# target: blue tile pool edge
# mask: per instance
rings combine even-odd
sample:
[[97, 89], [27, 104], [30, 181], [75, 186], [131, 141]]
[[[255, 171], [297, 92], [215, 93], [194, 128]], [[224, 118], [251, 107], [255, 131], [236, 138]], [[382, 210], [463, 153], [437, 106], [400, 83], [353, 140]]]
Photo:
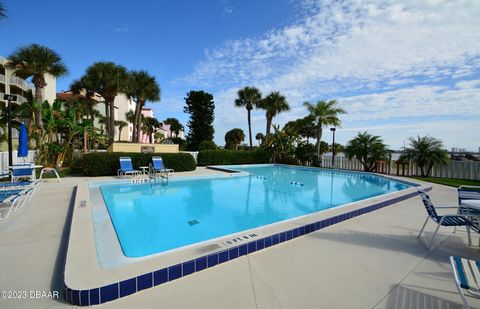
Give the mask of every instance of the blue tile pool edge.
[[[262, 238], [243, 244], [225, 249], [190, 260], [186, 261], [115, 283], [100, 287], [84, 290], [80, 290], [70, 289], [65, 283], [63, 289], [63, 295], [65, 300], [70, 304], [80, 306], [89, 306], [104, 303], [133, 294], [142, 290], [157, 286], [229, 261], [267, 248], [282, 243], [327, 227], [359, 216], [391, 205], [418, 195], [418, 191], [409, 193], [361, 208], [291, 229]], [[433, 190], [431, 186], [423, 189], [427, 191]]]

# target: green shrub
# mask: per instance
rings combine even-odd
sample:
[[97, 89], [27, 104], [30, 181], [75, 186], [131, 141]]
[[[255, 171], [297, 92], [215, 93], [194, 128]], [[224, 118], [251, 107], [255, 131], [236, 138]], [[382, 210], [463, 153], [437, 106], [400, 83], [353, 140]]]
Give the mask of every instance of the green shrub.
[[83, 155], [83, 172], [85, 176], [110, 176], [117, 175], [117, 171], [119, 168], [119, 157], [131, 157], [134, 169], [139, 169], [140, 166], [147, 166], [150, 164], [152, 156], [161, 156], [166, 167], [173, 169], [177, 172], [187, 171], [191, 171], [195, 170], [196, 166], [194, 158], [189, 153], [162, 153], [158, 154], [148, 153], [125, 153], [117, 152], [113, 153], [109, 152], [100, 152], [96, 153], [91, 153]]
[[200, 151], [197, 158], [197, 164], [202, 166], [211, 165], [219, 165], [242, 164], [254, 164], [269, 163], [269, 155], [267, 151], [261, 149], [248, 151], [244, 150], [240, 150], [236, 151], [223, 149], [224, 150], [210, 150]]
[[203, 141], [199, 143], [198, 148], [199, 151], [206, 150], [213, 150], [217, 149], [217, 145], [212, 141]]

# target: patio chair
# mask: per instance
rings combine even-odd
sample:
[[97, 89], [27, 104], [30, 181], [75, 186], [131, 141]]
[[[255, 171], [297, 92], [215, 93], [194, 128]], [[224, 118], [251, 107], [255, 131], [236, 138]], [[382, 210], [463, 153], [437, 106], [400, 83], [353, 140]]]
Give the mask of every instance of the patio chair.
[[[480, 186], [475, 186], [462, 185], [457, 188], [458, 195], [458, 199], [459, 207], [458, 212], [462, 214], [480, 214], [480, 212], [476, 211], [464, 206], [462, 206], [462, 201], [469, 200], [480, 200]], [[477, 228], [480, 227], [480, 218], [472, 218], [471, 220], [473, 225], [477, 227]]]
[[166, 168], [163, 162], [163, 159], [159, 156], [156, 156], [152, 157], [152, 162], [149, 166], [149, 178], [151, 179], [155, 179], [155, 180], [160, 177], [162, 180], [166, 179], [168, 184], [168, 182], [170, 173], [174, 172], [174, 170], [172, 169]]
[[120, 164], [120, 168], [117, 172], [118, 176], [122, 176], [130, 175], [137, 176], [141, 174], [141, 171], [133, 169], [133, 165], [130, 157], [120, 157], [119, 160]]
[[431, 249], [435, 238], [439, 230], [440, 226], [450, 227], [465, 226], [467, 231], [468, 239], [468, 243], [470, 246], [471, 242], [470, 229], [472, 228], [478, 232], [478, 229], [472, 226], [471, 222], [466, 215], [455, 213], [457, 214], [438, 215], [436, 209], [453, 209], [458, 210], [458, 206], [452, 207], [435, 207], [432, 202], [429, 196], [425, 191], [419, 190], [420, 195], [427, 212], [427, 217], [422, 227], [418, 236], [419, 240], [430, 218], [437, 224], [437, 226], [431, 240], [427, 246], [427, 249]]
[[458, 187], [458, 194], [459, 206], [463, 200], [472, 200], [470, 199], [480, 200], [480, 186], [472, 186], [462, 185]]
[[[24, 189], [20, 189], [0, 190], [0, 220], [4, 220], [8, 218], [11, 212], [23, 207], [25, 203], [29, 198], [33, 191], [33, 188], [28, 188]], [[6, 215], [1, 214], [6, 212]]]
[[456, 286], [464, 304], [465, 308], [470, 308], [466, 298], [466, 295], [472, 296], [480, 299], [480, 260], [473, 260], [456, 256], [450, 256], [450, 262]]
[[152, 156], [152, 164], [153, 162], [152, 168], [154, 172], [169, 173], [171, 173], [175, 171], [172, 169], [166, 168], [163, 162], [163, 161], [162, 157], [158, 156], [154, 156], [153, 158]]
[[18, 181], [20, 179], [27, 179], [34, 180], [35, 178], [35, 165], [31, 163], [26, 163], [24, 164], [16, 164], [10, 167], [11, 171], [11, 181], [14, 182]]

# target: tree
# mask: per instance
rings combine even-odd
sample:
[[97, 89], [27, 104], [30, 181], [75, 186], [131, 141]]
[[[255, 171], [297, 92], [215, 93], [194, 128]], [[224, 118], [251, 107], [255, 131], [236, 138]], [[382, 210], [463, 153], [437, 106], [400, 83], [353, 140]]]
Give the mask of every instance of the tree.
[[225, 141], [226, 143], [225, 148], [230, 149], [234, 149], [236, 150], [240, 144], [244, 141], [245, 137], [245, 135], [242, 129], [238, 128], [234, 128], [226, 133], [225, 136]]
[[262, 98], [260, 90], [255, 87], [246, 87], [237, 91], [237, 98], [234, 103], [236, 107], [241, 107], [245, 106], [247, 110], [249, 138], [249, 144], [252, 149], [252, 143], [251, 120], [251, 110], [259, 104]]
[[126, 68], [111, 62], [96, 62], [87, 69], [85, 75], [78, 81], [73, 82], [78, 83], [89, 93], [97, 93], [102, 96], [105, 101], [105, 115], [107, 123], [107, 132], [112, 143], [114, 139], [115, 123], [115, 108], [114, 101], [119, 92], [125, 92], [127, 88], [127, 81], [128, 77]]
[[116, 119], [115, 124], [115, 126], [117, 126], [119, 130], [118, 140], [120, 141], [121, 139], [121, 133], [124, 127], [125, 127], [129, 124], [127, 122], [119, 120], [117, 121]]
[[175, 137], [178, 137], [180, 131], [184, 130], [184, 128], [182, 124], [180, 123], [178, 119], [174, 118], [167, 118], [163, 123], [170, 125], [170, 137], [174, 137], [172, 135], [172, 133], [175, 133]]
[[274, 133], [269, 136], [265, 144], [265, 148], [271, 151], [272, 157], [274, 162], [287, 163], [294, 163], [294, 156], [297, 145], [299, 141], [299, 136], [293, 129], [289, 128], [285, 128], [281, 130], [278, 125], [273, 125]]
[[412, 137], [409, 140], [409, 147], [406, 148], [400, 158], [400, 160], [407, 160], [415, 162], [420, 168], [422, 177], [428, 177], [434, 165], [443, 165], [448, 163], [449, 159], [447, 150], [444, 150], [442, 141], [433, 137], [427, 136], [422, 137], [418, 136], [416, 139]]
[[[45, 46], [37, 44], [32, 44], [27, 46], [21, 47], [14, 52], [8, 57], [12, 65], [20, 68], [16, 72], [29, 77], [32, 76], [32, 82], [35, 88], [35, 100], [37, 104], [43, 104], [44, 100], [43, 95], [43, 89], [47, 86], [46, 79], [46, 74], [56, 77], [59, 77], [67, 74], [67, 69], [62, 60], [61, 56], [53, 50]], [[41, 139], [43, 135], [43, 125], [41, 109], [35, 109], [35, 124], [38, 129], [39, 133], [37, 141], [37, 147], [39, 147]]]
[[205, 141], [213, 143], [214, 127], [213, 129], [214, 113], [215, 106], [212, 94], [202, 91], [190, 91], [185, 99], [186, 105], [184, 108], [184, 112], [190, 114], [190, 119], [187, 124], [189, 131], [187, 138], [188, 146], [189, 150], [198, 150], [200, 143]]
[[338, 106], [337, 100], [324, 101], [326, 100], [322, 100], [314, 104], [305, 101], [304, 105], [309, 113], [308, 118], [311, 119], [316, 130], [317, 146], [317, 160], [320, 165], [321, 161], [321, 154], [320, 150], [323, 127], [330, 125], [334, 126], [338, 126], [342, 123], [338, 117], [341, 114], [346, 114], [346, 111]]
[[265, 138], [266, 137], [262, 134], [264, 133], [260, 133], [260, 132], [256, 134], [255, 139], [258, 141], [259, 145], [262, 144]]
[[285, 97], [278, 92], [272, 92], [260, 102], [258, 107], [266, 111], [266, 134], [265, 136], [267, 140], [270, 134], [272, 121], [275, 116], [282, 112], [290, 110], [290, 107]]
[[379, 136], [372, 135], [365, 131], [366, 132], [360, 133], [353, 139], [348, 142], [346, 147], [344, 151], [348, 159], [355, 158], [359, 160], [364, 167], [364, 171], [374, 171], [376, 168], [376, 161], [381, 160], [386, 160], [388, 156], [388, 152], [387, 147]]
[[133, 123], [133, 140], [138, 143], [140, 138], [140, 134], [142, 126], [141, 121], [141, 112], [144, 106], [147, 101], [154, 102], [160, 101], [160, 88], [154, 76], [149, 75], [147, 71], [142, 70], [140, 71], [130, 71], [128, 75], [127, 96], [131, 98], [136, 104], [135, 113], [135, 117]]
[[156, 118], [152, 117], [145, 117], [143, 121], [142, 131], [146, 133], [148, 135], [149, 139], [149, 143], [152, 144], [153, 142], [152, 138], [154, 133], [155, 133], [157, 128], [158, 128], [162, 125], [161, 124]]

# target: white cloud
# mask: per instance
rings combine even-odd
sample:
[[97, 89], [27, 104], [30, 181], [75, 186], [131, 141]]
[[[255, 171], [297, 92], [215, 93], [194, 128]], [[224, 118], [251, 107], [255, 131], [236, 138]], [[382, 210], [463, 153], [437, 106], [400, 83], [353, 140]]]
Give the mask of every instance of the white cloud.
[[[276, 121], [282, 123], [303, 115], [302, 103], [306, 100], [314, 101], [321, 98], [338, 98], [350, 114], [344, 117], [346, 126], [358, 121], [384, 122], [388, 120], [394, 122], [412, 116], [419, 125], [422, 117], [431, 121], [434, 117], [450, 117], [479, 116], [480, 32], [473, 29], [480, 29], [480, 1], [450, 1], [444, 0], [406, 1], [402, 2], [369, 0], [334, 1], [307, 0], [300, 3], [296, 21], [282, 28], [272, 30], [259, 37], [252, 37], [228, 41], [220, 46], [207, 50], [205, 56], [192, 73], [182, 80], [188, 84], [208, 89], [215, 95], [216, 113], [217, 142], [222, 141], [224, 132], [233, 127], [246, 128], [246, 111], [232, 107], [236, 90], [247, 85], [257, 85], [263, 92], [280, 91], [286, 95], [292, 107], [292, 112], [280, 115]], [[254, 123], [254, 132], [264, 131], [263, 115], [256, 111], [259, 123]]]

